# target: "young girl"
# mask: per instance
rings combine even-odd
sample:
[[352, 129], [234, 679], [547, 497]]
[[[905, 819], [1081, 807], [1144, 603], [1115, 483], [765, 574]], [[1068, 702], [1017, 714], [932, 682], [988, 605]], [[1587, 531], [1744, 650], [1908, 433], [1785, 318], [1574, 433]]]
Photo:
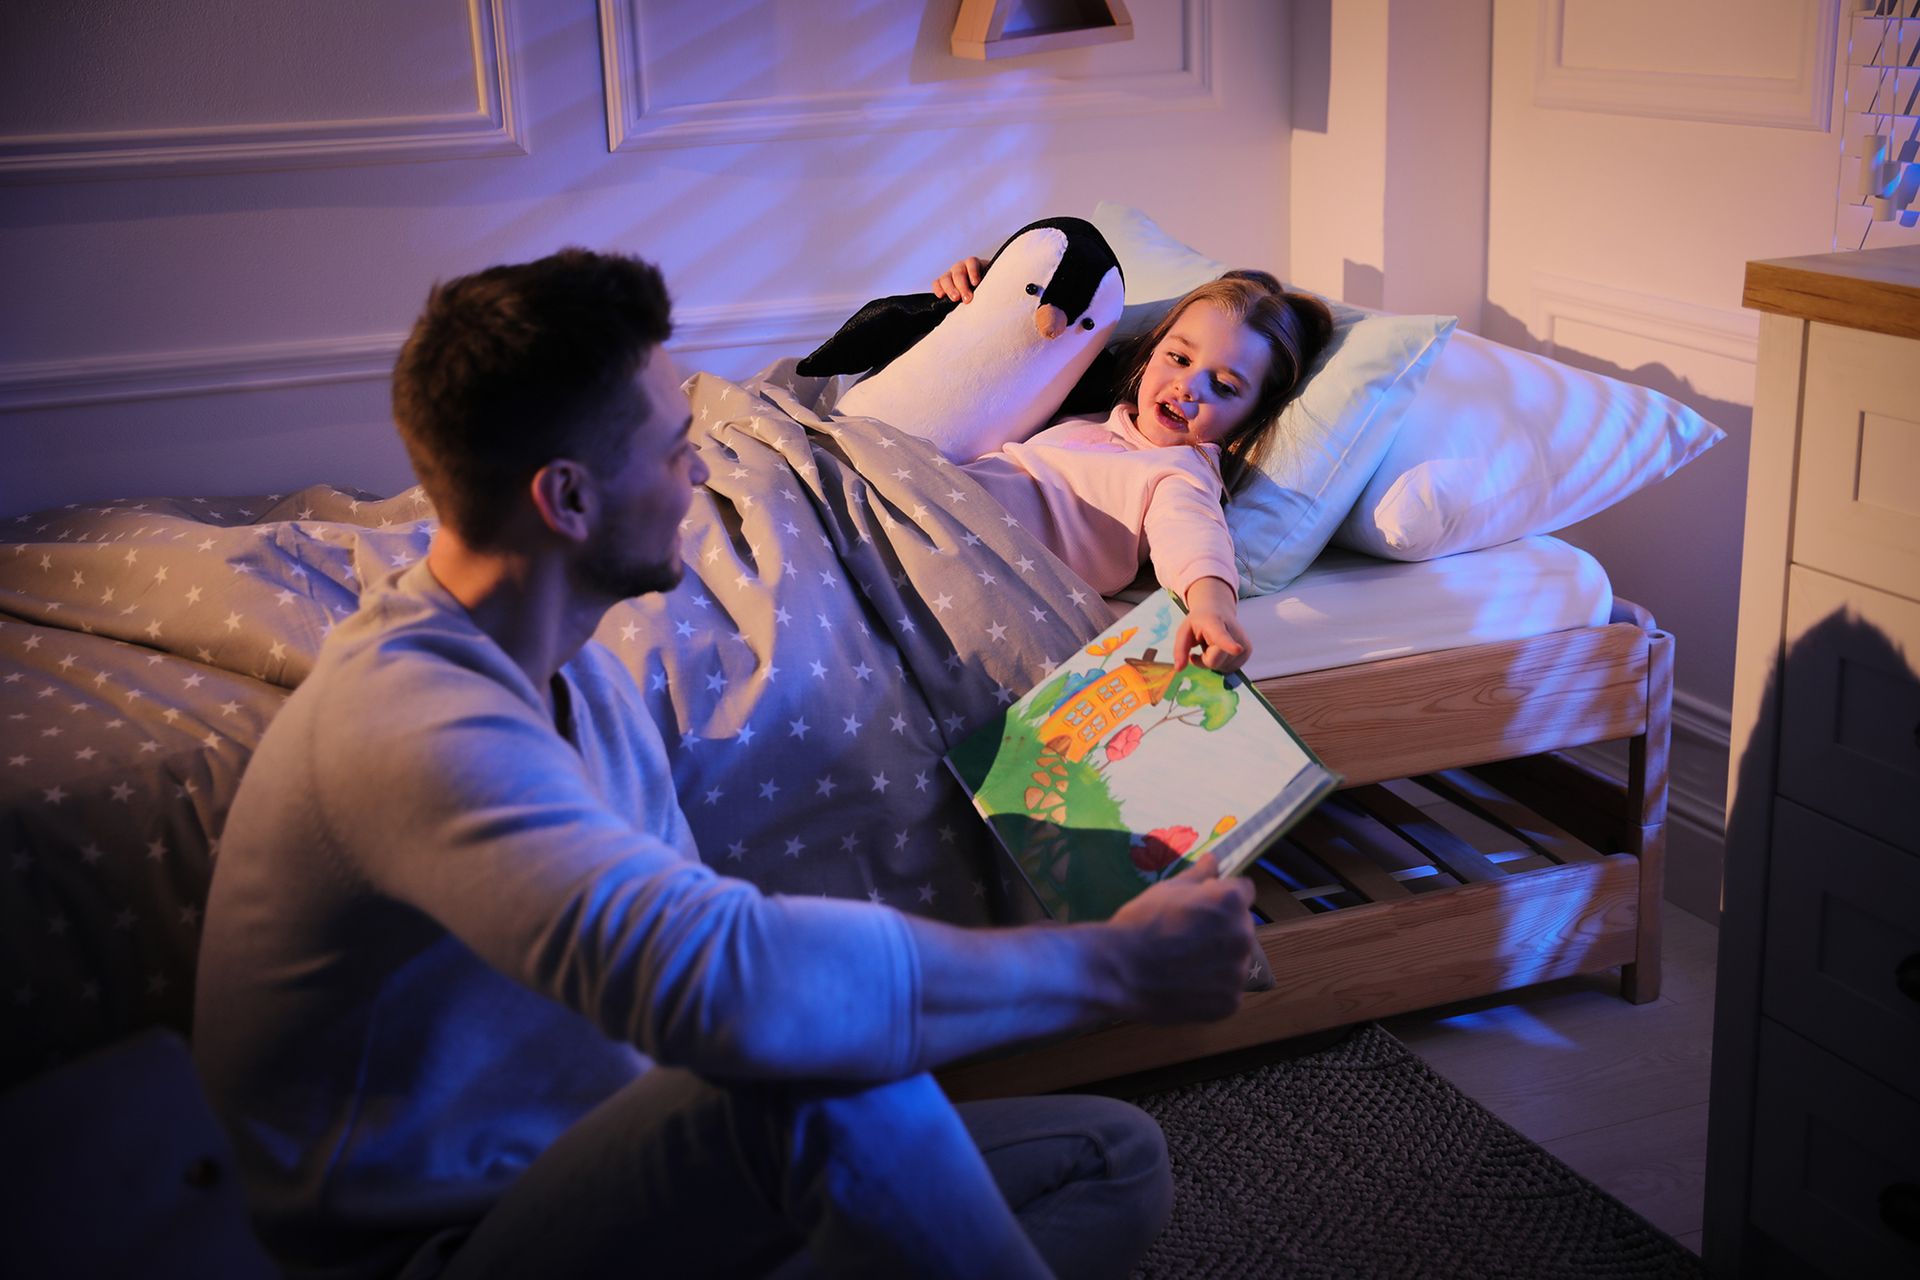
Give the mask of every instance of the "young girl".
[[[1177, 666], [1185, 666], [1198, 646], [1200, 663], [1221, 673], [1240, 669], [1251, 649], [1237, 618], [1237, 576], [1231, 539], [1221, 507], [1247, 471], [1283, 407], [1332, 333], [1332, 319], [1324, 303], [1311, 295], [1289, 292], [1265, 271], [1233, 271], [1190, 292], [1177, 302], [1159, 324], [1123, 355], [1119, 402], [1105, 420], [1067, 419], [964, 466], [1023, 525], [1105, 596], [1125, 588], [1149, 559], [1160, 582], [1180, 595], [1189, 610], [1175, 641]], [[936, 295], [969, 302], [987, 264], [968, 257], [933, 282]]]

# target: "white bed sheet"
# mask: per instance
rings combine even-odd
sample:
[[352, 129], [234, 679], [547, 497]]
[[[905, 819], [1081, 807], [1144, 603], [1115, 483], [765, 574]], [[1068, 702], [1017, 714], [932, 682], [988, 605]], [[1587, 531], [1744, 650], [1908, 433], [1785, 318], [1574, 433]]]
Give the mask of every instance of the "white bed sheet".
[[1610, 618], [1613, 600], [1610, 583], [1600, 563], [1585, 551], [1551, 536], [1537, 535], [1494, 547], [1420, 562], [1393, 562], [1338, 548], [1325, 549], [1310, 568], [1280, 592], [1240, 600], [1240, 617], [1254, 648], [1244, 673], [1257, 680], [1469, 645], [1520, 639], [1569, 628], [1605, 624]]

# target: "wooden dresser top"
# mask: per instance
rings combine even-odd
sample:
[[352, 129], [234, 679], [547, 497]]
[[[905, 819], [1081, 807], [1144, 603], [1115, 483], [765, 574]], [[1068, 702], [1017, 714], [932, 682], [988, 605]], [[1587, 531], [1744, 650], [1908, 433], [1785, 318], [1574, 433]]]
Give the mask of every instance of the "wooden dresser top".
[[1920, 245], [1753, 261], [1747, 263], [1742, 305], [1753, 309], [1903, 337], [1920, 338]]

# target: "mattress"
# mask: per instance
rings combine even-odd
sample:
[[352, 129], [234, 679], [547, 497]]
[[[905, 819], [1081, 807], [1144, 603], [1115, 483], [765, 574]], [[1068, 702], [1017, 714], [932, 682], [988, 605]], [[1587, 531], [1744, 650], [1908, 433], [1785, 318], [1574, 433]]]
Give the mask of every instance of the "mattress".
[[[1537, 535], [1494, 547], [1420, 562], [1394, 562], [1336, 548], [1326, 549], [1308, 570], [1281, 591], [1240, 601], [1240, 618], [1252, 641], [1253, 653], [1243, 671], [1248, 678], [1258, 680], [1476, 644], [1520, 639], [1570, 628], [1606, 624], [1613, 608], [1610, 582], [1599, 562], [1587, 552], [1551, 536]], [[1143, 588], [1125, 594], [1140, 599]]]

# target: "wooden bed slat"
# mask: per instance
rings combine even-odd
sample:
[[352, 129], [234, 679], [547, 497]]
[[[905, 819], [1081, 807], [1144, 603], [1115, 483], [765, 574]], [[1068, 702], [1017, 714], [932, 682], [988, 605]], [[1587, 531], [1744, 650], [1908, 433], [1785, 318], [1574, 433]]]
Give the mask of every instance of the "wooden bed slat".
[[1255, 887], [1255, 907], [1271, 919], [1275, 921], [1308, 918], [1316, 913], [1297, 899], [1290, 888], [1271, 873], [1256, 864], [1245, 872]]
[[1368, 850], [1349, 828], [1351, 823], [1340, 821], [1345, 815], [1336, 808], [1325, 805], [1306, 816], [1294, 828], [1292, 837], [1310, 849], [1316, 858], [1355, 892], [1369, 901], [1380, 902], [1410, 896], [1410, 891], [1392, 875], [1388, 868], [1367, 855]]
[[1550, 752], [1524, 758], [1482, 763], [1467, 770], [1530, 810], [1552, 812], [1565, 830], [1590, 847], [1603, 852], [1629, 851], [1631, 839], [1625, 817], [1627, 796], [1625, 789], [1588, 769], [1570, 757]]
[[1379, 785], [1350, 789], [1345, 795], [1465, 881], [1473, 882], [1501, 879], [1506, 874], [1481, 852], [1447, 829], [1436, 819]]
[[1580, 628], [1519, 641], [1479, 645], [1258, 681], [1257, 686], [1322, 761], [1352, 786], [1637, 735], [1645, 729], [1647, 633], [1629, 622]]
[[1278, 982], [1274, 991], [1247, 994], [1237, 1015], [1222, 1022], [1168, 1027], [1123, 1023], [998, 1059], [958, 1066], [938, 1074], [951, 1097], [961, 1099], [1047, 1092], [1284, 1038], [1625, 963], [1634, 959], [1638, 864], [1631, 855], [1622, 854], [1532, 875], [1510, 876], [1398, 901], [1317, 914], [1310, 920], [1261, 927], [1258, 937]]
[[[1289, 835], [1268, 849], [1264, 859], [1293, 879], [1293, 895], [1304, 903], [1314, 899], [1327, 899], [1352, 893], [1351, 889], [1330, 872], [1312, 851]], [[1317, 915], [1321, 913], [1310, 909], [1310, 914]]]
[[1567, 831], [1465, 770], [1446, 770], [1436, 774], [1424, 775], [1416, 781], [1470, 812], [1475, 813], [1507, 831], [1556, 862], [1591, 861], [1601, 856], [1596, 850]]

